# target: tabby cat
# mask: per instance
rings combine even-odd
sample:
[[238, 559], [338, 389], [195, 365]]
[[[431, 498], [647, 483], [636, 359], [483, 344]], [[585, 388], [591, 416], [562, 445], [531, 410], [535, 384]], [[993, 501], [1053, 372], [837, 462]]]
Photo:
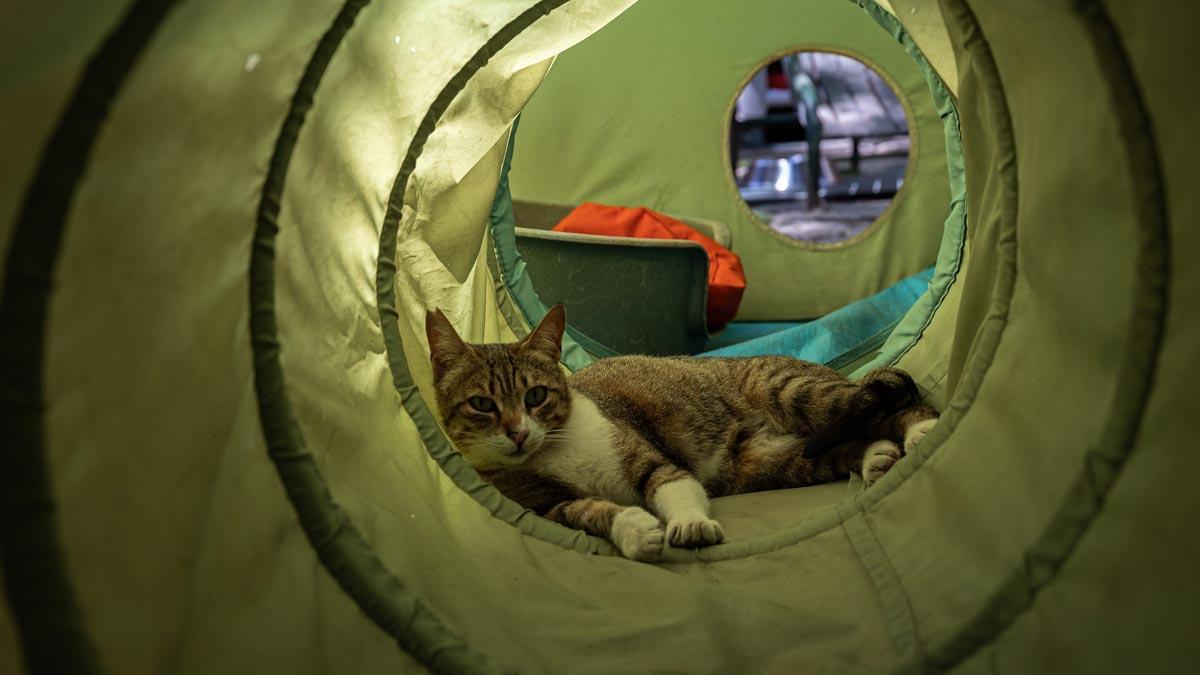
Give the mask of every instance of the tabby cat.
[[550, 520], [611, 540], [628, 559], [657, 560], [667, 543], [674, 547], [697, 547], [719, 543], [725, 538], [720, 524], [710, 517], [709, 497], [830, 482], [860, 471], [868, 485], [876, 481], [935, 424], [938, 412], [922, 403], [912, 378], [898, 369], [878, 369], [856, 383], [825, 366], [781, 356], [722, 358], [624, 356], [600, 360], [567, 377], [559, 366], [566, 312], [556, 305], [524, 340], [510, 344], [466, 344], [439, 309], [427, 314], [426, 325], [438, 403], [445, 428], [467, 460], [505, 495]]

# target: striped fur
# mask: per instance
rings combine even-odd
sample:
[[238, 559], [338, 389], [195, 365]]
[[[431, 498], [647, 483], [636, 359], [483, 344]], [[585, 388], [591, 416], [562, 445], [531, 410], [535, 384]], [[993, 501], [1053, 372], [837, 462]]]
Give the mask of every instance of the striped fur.
[[[881, 369], [854, 383], [828, 367], [784, 357], [714, 358], [625, 356], [601, 360], [567, 378], [558, 365], [566, 314], [556, 306], [524, 341], [503, 345], [475, 345], [462, 342], [441, 312], [431, 312], [426, 320], [442, 422], [466, 458], [506, 495], [547, 518], [612, 540], [631, 559], [654, 560], [667, 540], [672, 546], [691, 547], [720, 543], [724, 536], [718, 523], [709, 517], [708, 498], [754, 491], [811, 485], [843, 479], [855, 471], [873, 483], [927, 432], [938, 412], [923, 404], [912, 378], [897, 369]], [[526, 392], [544, 387], [544, 399]]]

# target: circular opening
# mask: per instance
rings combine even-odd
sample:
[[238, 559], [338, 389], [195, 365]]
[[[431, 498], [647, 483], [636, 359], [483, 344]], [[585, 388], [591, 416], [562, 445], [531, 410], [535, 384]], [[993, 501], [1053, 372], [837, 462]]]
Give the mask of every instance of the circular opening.
[[733, 174], [740, 195], [758, 219], [775, 232], [795, 240], [817, 244], [838, 244], [858, 237], [880, 218], [903, 184], [910, 147], [908, 124], [903, 104], [893, 87], [873, 68], [850, 56], [826, 51], [800, 50], [773, 60], [757, 70], [744, 85], [733, 106], [728, 135]]

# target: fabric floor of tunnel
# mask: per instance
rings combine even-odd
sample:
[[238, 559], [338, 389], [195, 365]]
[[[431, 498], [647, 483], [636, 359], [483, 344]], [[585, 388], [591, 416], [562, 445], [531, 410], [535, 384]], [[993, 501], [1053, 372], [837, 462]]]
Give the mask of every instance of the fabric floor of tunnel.
[[[0, 69], [0, 234], [5, 262], [0, 301], [0, 423], [8, 436], [0, 452], [1, 672], [965, 672], [1179, 672], [1197, 660], [1200, 541], [1189, 534], [1200, 493], [1178, 484], [1195, 412], [1189, 390], [1200, 370], [1200, 271], [1184, 255], [1199, 248], [1194, 88], [1183, 87], [1197, 8], [1130, 3], [961, 0], [683, 2], [679, 0], [508, 0], [492, 3], [395, 3], [331, 0], [293, 5], [101, 0], [66, 15], [51, 5], [1, 9], [5, 63]], [[943, 415], [924, 443], [870, 489], [845, 483], [716, 499], [713, 514], [727, 524], [728, 542], [645, 565], [620, 558], [609, 543], [539, 518], [499, 493], [459, 456], [436, 418], [423, 315], [436, 305], [471, 342], [507, 342], [524, 336], [545, 311], [502, 212], [512, 196], [565, 204], [588, 196], [728, 222], [748, 270], [796, 277], [748, 301], [749, 312], [774, 313], [798, 287], [815, 287], [805, 310], [824, 314], [937, 262], [929, 288], [857, 374], [888, 363], [910, 370]], [[727, 91], [764, 56], [800, 44], [859, 54], [896, 86], [914, 125], [914, 153], [904, 191], [870, 236], [844, 249], [773, 249], [723, 187], [725, 107], [686, 106], [695, 115], [673, 124], [665, 98], [686, 91]], [[595, 358], [585, 338], [567, 342], [563, 367], [579, 369]], [[755, 35], [763, 41], [743, 52], [718, 45]], [[511, 128], [521, 114], [521, 139], [507, 158]], [[680, 65], [722, 62], [720, 73]]]

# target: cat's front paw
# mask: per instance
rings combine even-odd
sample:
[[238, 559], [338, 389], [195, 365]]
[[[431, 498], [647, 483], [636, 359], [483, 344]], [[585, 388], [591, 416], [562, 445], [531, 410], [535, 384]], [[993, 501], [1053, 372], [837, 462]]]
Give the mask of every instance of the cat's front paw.
[[862, 476], [868, 488], [885, 475], [902, 456], [901, 450], [897, 444], [889, 440], [878, 440], [871, 444], [864, 453], [862, 465]]
[[935, 418], [920, 421], [910, 426], [907, 430], [905, 436], [904, 448], [905, 454], [911, 454], [916, 447], [936, 424], [938, 420]]
[[611, 532], [611, 538], [626, 558], [644, 562], [652, 562], [660, 559], [664, 546], [664, 534], [662, 525], [658, 518], [640, 507], [629, 507], [617, 514], [613, 521]]
[[724, 534], [720, 524], [715, 520], [701, 515], [693, 517], [682, 517], [669, 521], [667, 525], [667, 539], [672, 546], [680, 548], [693, 548], [711, 545], [723, 542]]

